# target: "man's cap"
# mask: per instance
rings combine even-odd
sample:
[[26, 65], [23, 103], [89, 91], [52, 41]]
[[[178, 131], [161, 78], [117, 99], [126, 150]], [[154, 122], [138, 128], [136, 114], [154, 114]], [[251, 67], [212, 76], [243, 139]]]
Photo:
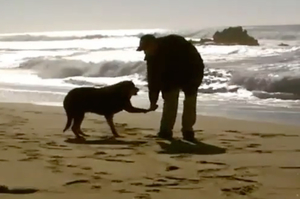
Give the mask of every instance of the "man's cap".
[[145, 49], [145, 48], [149, 43], [154, 41], [156, 39], [154, 35], [150, 34], [145, 34], [147, 35], [143, 35], [140, 39], [140, 43], [138, 49], [137, 47], [137, 51], [141, 51]]

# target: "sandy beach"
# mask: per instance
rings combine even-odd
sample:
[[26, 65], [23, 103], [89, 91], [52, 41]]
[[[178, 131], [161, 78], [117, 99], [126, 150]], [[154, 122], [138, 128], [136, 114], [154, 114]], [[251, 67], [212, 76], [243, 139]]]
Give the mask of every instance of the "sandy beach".
[[0, 198], [19, 198], [21, 193], [23, 198], [38, 199], [59, 198], [120, 198], [153, 199], [212, 198], [291, 199], [300, 197], [300, 127], [236, 120], [231, 120], [223, 118], [199, 116], [195, 127], [200, 144], [187, 143], [181, 140], [181, 135], [179, 131], [181, 118], [179, 114], [175, 130], [176, 140], [171, 142], [160, 140], [155, 137], [159, 125], [160, 113], [136, 114], [123, 113], [116, 115], [115, 122], [119, 132], [124, 138], [111, 139], [111, 132], [103, 117], [94, 115], [88, 114], [83, 124], [83, 129], [89, 136], [85, 142], [80, 143], [73, 141], [74, 134], [70, 131], [62, 132], [66, 122], [66, 118], [62, 107], [38, 106], [26, 104], [2, 104], [0, 106], [0, 186]]

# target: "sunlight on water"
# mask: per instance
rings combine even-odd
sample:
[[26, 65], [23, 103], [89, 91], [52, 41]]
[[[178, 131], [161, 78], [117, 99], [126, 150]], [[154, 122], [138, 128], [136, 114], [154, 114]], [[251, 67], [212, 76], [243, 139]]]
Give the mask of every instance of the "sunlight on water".
[[[135, 30], [72, 31], [35, 33], [9, 34], [0, 34], [0, 100], [8, 102], [11, 97], [26, 102], [45, 104], [60, 104], [63, 96], [69, 89], [80, 86], [107, 85], [113, 84], [123, 80], [133, 80], [141, 90], [142, 95], [140, 99], [147, 100], [147, 84], [145, 80], [146, 70], [143, 53], [135, 51], [139, 43], [139, 38], [142, 34], [153, 33], [161, 35], [177, 31], [155, 29], [151, 30], [136, 29]], [[300, 36], [296, 31], [295, 40], [285, 39], [294, 37], [285, 37], [279, 34], [285, 34], [284, 30], [280, 33], [274, 26], [274, 30], [267, 33], [259, 27], [250, 29], [249, 33], [260, 39], [261, 46], [220, 46], [210, 45], [196, 46], [206, 64], [205, 76], [199, 91], [199, 101], [207, 107], [226, 107], [229, 103], [231, 107], [240, 109], [246, 107], [256, 110], [256, 107], [298, 108], [300, 96], [300, 43], [296, 41]], [[195, 33], [181, 31], [194, 39], [199, 39], [203, 36], [209, 37], [211, 30], [202, 30]], [[281, 43], [285, 43], [289, 46], [277, 46]]]

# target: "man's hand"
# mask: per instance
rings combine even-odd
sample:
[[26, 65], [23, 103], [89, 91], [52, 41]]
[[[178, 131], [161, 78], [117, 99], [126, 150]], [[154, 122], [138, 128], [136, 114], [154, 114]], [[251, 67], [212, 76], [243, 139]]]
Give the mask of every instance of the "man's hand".
[[158, 105], [156, 104], [151, 104], [149, 109], [147, 110], [151, 111], [155, 111], [158, 107]]
[[151, 105], [149, 109], [145, 109], [144, 112], [145, 113], [152, 112], [150, 111], [155, 111], [158, 107], [158, 105], [154, 104], [152, 105]]

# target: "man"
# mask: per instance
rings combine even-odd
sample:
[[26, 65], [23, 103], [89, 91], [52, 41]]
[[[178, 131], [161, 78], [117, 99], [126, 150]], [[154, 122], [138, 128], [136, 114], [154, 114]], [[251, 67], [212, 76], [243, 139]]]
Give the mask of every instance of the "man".
[[193, 127], [196, 121], [197, 94], [198, 88], [202, 82], [204, 70], [204, 64], [200, 55], [194, 45], [186, 40], [184, 37], [177, 35], [170, 35], [157, 38], [154, 35], [148, 34], [141, 37], [139, 46], [136, 51], [144, 51], [147, 64], [147, 75], [149, 94], [150, 108], [155, 109], [160, 91], [164, 100], [163, 110], [158, 137], [165, 139], [172, 139], [173, 133], [173, 127], [176, 120], [178, 105], [178, 101], [180, 90], [184, 92], [185, 97], [184, 102], [182, 120], [182, 126], [181, 130], [183, 135], [183, 139], [190, 141], [195, 141], [195, 137]]

